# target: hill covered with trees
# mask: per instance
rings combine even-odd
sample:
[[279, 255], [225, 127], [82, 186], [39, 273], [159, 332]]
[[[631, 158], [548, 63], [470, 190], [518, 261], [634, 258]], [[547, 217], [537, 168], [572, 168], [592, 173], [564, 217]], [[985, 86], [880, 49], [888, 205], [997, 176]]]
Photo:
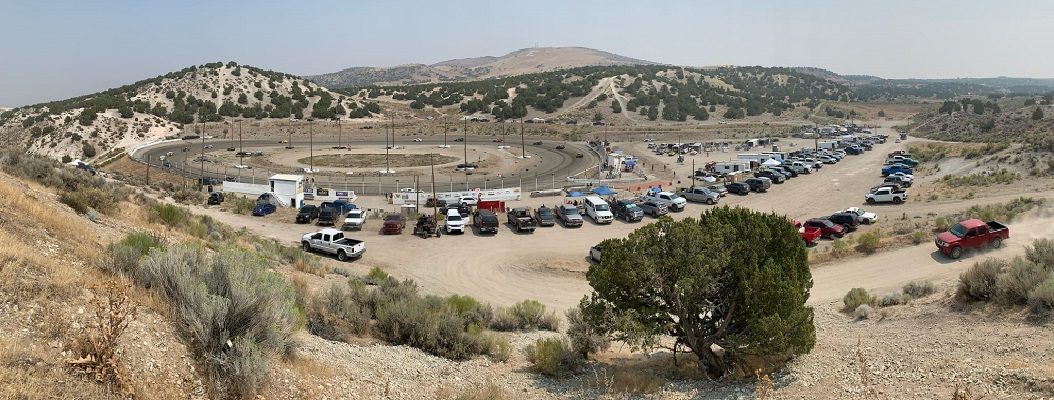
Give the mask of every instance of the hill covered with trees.
[[187, 124], [217, 122], [235, 118], [250, 119], [285, 118], [365, 118], [380, 113], [380, 106], [373, 102], [358, 100], [332, 92], [307, 80], [292, 75], [229, 62], [216, 62], [185, 68], [181, 70], [90, 95], [16, 108], [0, 114], [0, 137], [10, 143], [20, 143], [32, 151], [56, 156], [69, 155], [90, 158], [97, 151], [87, 151], [89, 147], [105, 152], [114, 147], [123, 147], [180, 133]]
[[[569, 100], [585, 98], [590, 101], [590, 108], [600, 104], [607, 107], [609, 95], [612, 112], [637, 113], [650, 120], [662, 119], [670, 121], [707, 120], [715, 113], [724, 118], [737, 119], [765, 114], [777, 115], [800, 106], [814, 107], [822, 100], [850, 101], [856, 98], [848, 86], [786, 68], [746, 67], [686, 68], [656, 65], [618, 65], [581, 67], [563, 70], [465, 82], [434, 83], [400, 86], [375, 86], [336, 90], [347, 95], [372, 100], [380, 99], [405, 102], [413, 109], [456, 107], [456, 111], [465, 114], [487, 113], [498, 119], [523, 118], [531, 111], [549, 114], [556, 113], [568, 106]], [[611, 89], [603, 87], [602, 82], [608, 83]]]

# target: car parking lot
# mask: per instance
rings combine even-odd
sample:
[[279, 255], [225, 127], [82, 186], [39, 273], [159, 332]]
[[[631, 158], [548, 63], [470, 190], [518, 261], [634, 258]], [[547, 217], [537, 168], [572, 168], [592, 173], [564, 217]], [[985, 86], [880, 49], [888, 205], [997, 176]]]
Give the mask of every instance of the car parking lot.
[[[559, 223], [549, 227], [539, 227], [532, 233], [516, 234], [502, 213], [498, 234], [481, 234], [470, 228], [464, 235], [445, 235], [424, 239], [409, 235], [414, 221], [407, 221], [407, 231], [400, 235], [380, 235], [381, 221], [375, 217], [368, 220], [362, 232], [350, 232], [349, 236], [367, 241], [368, 249], [361, 259], [352, 263], [339, 263], [331, 258], [324, 261], [363, 274], [373, 266], [379, 266], [396, 276], [413, 278], [430, 294], [468, 294], [496, 304], [510, 304], [526, 298], [534, 298], [560, 310], [574, 305], [589, 290], [582, 274], [589, 266], [588, 256], [590, 247], [607, 238], [622, 237], [655, 218], [646, 214], [640, 222], [628, 222], [618, 217], [611, 224], [599, 225], [586, 216], [581, 228], [565, 228]], [[752, 193], [742, 196], [730, 193], [720, 199], [718, 206], [725, 204], [739, 205], [762, 211], [776, 212], [801, 221], [827, 216], [850, 207], [860, 207], [881, 215], [921, 215], [959, 209], [962, 205], [938, 203], [913, 203], [909, 205], [866, 205], [863, 196], [873, 186], [883, 181], [879, 171], [890, 152], [904, 146], [888, 141], [861, 155], [847, 156], [843, 161], [826, 165], [818, 172], [802, 175], [783, 184], [773, 184], [766, 193]], [[293, 225], [291, 215], [286, 214], [287, 221], [278, 217], [282, 213], [260, 218], [224, 213], [210, 208], [208, 214], [235, 226], [244, 226], [260, 234], [293, 244], [305, 233], [316, 228], [312, 226]], [[554, 209], [568, 199], [561, 197], [539, 197], [510, 202], [506, 206], [536, 208], [544, 204]], [[369, 196], [356, 200], [357, 205], [368, 210], [394, 211], [396, 207], [386, 204], [381, 197]], [[696, 217], [711, 205], [690, 202], [682, 212], [670, 212], [672, 218]], [[678, 176], [689, 176], [690, 163], [678, 166]], [[869, 278], [875, 282], [896, 278], [877, 275]], [[932, 249], [914, 249], [925, 257]], [[682, 180], [680, 186], [689, 186], [692, 181]], [[862, 232], [872, 228], [864, 225], [857, 230]], [[842, 265], [821, 267], [841, 269]]]

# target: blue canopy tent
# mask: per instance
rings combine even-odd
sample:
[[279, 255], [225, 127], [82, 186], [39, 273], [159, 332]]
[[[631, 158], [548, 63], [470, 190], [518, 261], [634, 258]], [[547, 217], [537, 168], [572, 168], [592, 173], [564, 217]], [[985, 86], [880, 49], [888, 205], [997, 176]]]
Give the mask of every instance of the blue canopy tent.
[[616, 192], [605, 185], [606, 186], [600, 186], [592, 190], [593, 193], [602, 196], [606, 196], [615, 194]]

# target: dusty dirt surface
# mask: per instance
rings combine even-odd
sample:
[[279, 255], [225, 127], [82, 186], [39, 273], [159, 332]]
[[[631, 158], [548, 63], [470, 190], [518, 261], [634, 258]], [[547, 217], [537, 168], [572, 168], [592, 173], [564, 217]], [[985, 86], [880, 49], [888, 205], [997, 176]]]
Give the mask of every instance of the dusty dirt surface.
[[374, 154], [329, 154], [303, 158], [296, 161], [301, 164], [308, 164], [313, 163], [317, 166], [348, 168], [359, 168], [374, 167], [388, 163], [394, 167], [417, 167], [430, 165], [430, 161], [436, 164], [445, 164], [457, 161], [455, 157], [433, 154], [398, 154], [394, 155]]
[[[426, 292], [444, 295], [465, 294], [500, 305], [507, 305], [526, 299], [536, 299], [557, 310], [573, 307], [589, 290], [583, 274], [588, 269], [587, 250], [593, 245], [607, 238], [624, 236], [640, 225], [618, 221], [606, 226], [587, 221], [582, 228], [539, 228], [534, 234], [516, 234], [506, 226], [495, 236], [470, 233], [426, 239], [410, 236], [409, 227], [403, 235], [379, 235], [380, 220], [369, 220], [366, 230], [349, 234], [367, 241], [367, 252], [363, 259], [342, 266], [363, 273], [376, 265], [397, 276], [416, 280]], [[798, 219], [827, 215], [850, 206], [864, 206], [863, 196], [869, 188], [881, 182], [878, 170], [888, 152], [905, 147], [890, 141], [860, 156], [851, 156], [836, 164], [826, 166], [816, 173], [799, 177], [773, 187], [769, 193], [744, 196], [730, 195], [722, 200], [722, 204], [736, 204], [762, 211], [774, 211]], [[815, 268], [811, 302], [818, 303], [839, 299], [851, 287], [892, 288], [915, 279], [949, 280], [978, 257], [974, 256], [952, 263], [935, 253], [935, 248], [927, 241], [920, 245], [891, 251], [868, 257], [854, 257]], [[922, 194], [912, 190], [910, 202], [900, 205], [875, 205], [867, 208], [886, 218], [958, 211], [971, 205], [1003, 202], [1022, 195], [1054, 199], [1054, 192], [1029, 193], [992, 191], [971, 200], [924, 201]], [[236, 227], [245, 227], [256, 233], [288, 243], [297, 243], [302, 234], [314, 230], [313, 226], [297, 226], [273, 216], [259, 218], [228, 214], [215, 209], [197, 209]], [[1015, 235], [1005, 248], [989, 253], [998, 257], [1015, 254], [1029, 241], [1024, 232], [1052, 233], [1043, 229], [1051, 220], [1043, 219], [1011, 227]], [[562, 197], [524, 198], [508, 205], [535, 207], [565, 201]], [[376, 197], [361, 197], [357, 203], [372, 210], [391, 212], [397, 209]], [[696, 216], [709, 206], [692, 204], [684, 212], [670, 214], [675, 217]], [[677, 165], [686, 172], [692, 167]]]

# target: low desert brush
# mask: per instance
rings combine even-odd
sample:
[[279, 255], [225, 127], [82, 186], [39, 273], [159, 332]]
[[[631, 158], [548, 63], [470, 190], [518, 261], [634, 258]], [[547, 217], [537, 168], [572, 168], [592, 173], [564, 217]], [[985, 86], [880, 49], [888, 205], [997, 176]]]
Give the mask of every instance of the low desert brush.
[[88, 302], [94, 313], [82, 333], [73, 345], [74, 354], [80, 357], [67, 362], [75, 369], [91, 375], [97, 380], [125, 391], [129, 388], [116, 354], [121, 337], [127, 329], [128, 325], [135, 317], [137, 310], [137, 304], [126, 295], [127, 288], [113, 281], [107, 281], [102, 288], [96, 287], [91, 288], [94, 295]]

